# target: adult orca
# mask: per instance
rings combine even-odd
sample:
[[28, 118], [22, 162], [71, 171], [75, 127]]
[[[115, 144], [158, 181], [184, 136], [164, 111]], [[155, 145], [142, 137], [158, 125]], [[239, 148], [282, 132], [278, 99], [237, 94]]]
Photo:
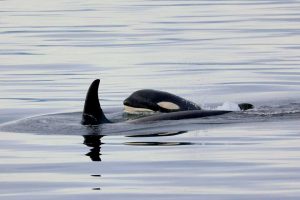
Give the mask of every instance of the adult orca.
[[[155, 112], [161, 112], [165, 113], [181, 111], [197, 110], [201, 110], [200, 106], [193, 102], [185, 99], [173, 94], [167, 92], [156, 90], [146, 89], [136, 91], [123, 101], [124, 107], [125, 112], [129, 113], [150, 112], [150, 111]], [[240, 110], [245, 110], [252, 109], [254, 106], [248, 103], [238, 103]]]
[[[81, 124], [86, 125], [97, 125], [107, 123], [111, 123], [111, 121], [107, 119], [100, 105], [98, 95], [98, 91], [100, 80], [96, 78], [92, 83], [89, 88], [87, 93], [83, 111]], [[232, 111], [217, 111], [219, 110], [209, 111], [201, 110], [196, 110], [181, 111], [169, 113], [157, 114], [133, 120], [129, 120], [128, 122], [137, 123], [151, 122], [155, 121], [168, 120], [176, 120], [185, 119], [200, 118], [205, 117], [226, 114]]]

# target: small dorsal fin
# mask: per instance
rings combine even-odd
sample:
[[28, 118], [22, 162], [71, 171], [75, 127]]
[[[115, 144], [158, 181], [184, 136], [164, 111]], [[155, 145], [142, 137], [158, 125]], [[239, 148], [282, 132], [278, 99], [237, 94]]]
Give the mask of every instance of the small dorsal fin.
[[88, 90], [85, 101], [82, 117], [82, 119], [81, 123], [84, 125], [96, 125], [104, 123], [109, 123], [110, 121], [106, 118], [100, 105], [98, 95], [98, 90], [100, 81], [101, 80], [97, 79], [93, 81]]

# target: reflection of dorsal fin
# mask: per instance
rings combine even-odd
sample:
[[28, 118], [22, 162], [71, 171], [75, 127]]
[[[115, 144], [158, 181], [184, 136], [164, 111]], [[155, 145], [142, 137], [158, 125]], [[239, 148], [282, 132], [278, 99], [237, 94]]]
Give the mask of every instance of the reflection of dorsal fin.
[[84, 108], [82, 116], [82, 121], [80, 122], [84, 125], [96, 125], [104, 123], [109, 123], [109, 121], [105, 116], [99, 102], [98, 93], [98, 89], [100, 81], [99, 79], [95, 79], [90, 86], [86, 96]]

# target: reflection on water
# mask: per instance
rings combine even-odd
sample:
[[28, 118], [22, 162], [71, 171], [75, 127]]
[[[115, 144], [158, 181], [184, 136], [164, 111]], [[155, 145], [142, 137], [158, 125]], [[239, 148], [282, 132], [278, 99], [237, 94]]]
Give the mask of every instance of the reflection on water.
[[165, 132], [149, 133], [140, 134], [136, 135], [138, 134], [133, 135], [129, 135], [126, 137], [152, 137], [167, 136], [173, 136], [182, 134], [188, 132], [186, 131], [178, 131], [176, 132]]
[[104, 136], [98, 135], [85, 135], [83, 144], [84, 144], [89, 147], [93, 147], [89, 150], [91, 151], [85, 155], [88, 156], [89, 156], [92, 161], [101, 161], [100, 155], [102, 154], [100, 152], [101, 148], [101, 144], [104, 144], [101, 142], [101, 138]]
[[[224, 195], [236, 199], [245, 196], [269, 199], [276, 193], [280, 198], [288, 196], [297, 197], [299, 194], [298, 159], [300, 151], [299, 146], [299, 121], [283, 121], [280, 123], [276, 122], [256, 123], [254, 128], [254, 124], [248, 123], [197, 131], [161, 133], [151, 137], [137, 137], [85, 135], [82, 142], [82, 137], [75, 135], [37, 135], [18, 133], [1, 133], [0, 144], [1, 144], [0, 187], [1, 196], [10, 199], [19, 199], [19, 195], [30, 197], [37, 196], [33, 199], [49, 199], [56, 195], [63, 198], [67, 193], [70, 198], [74, 198], [78, 195], [96, 197], [92, 191], [99, 192], [106, 197], [120, 198], [141, 198], [140, 193], [147, 195], [149, 199], [157, 196], [161, 199], [169, 198], [186, 197], [193, 199], [207, 199], [206, 193], [216, 199], [224, 199]], [[37, 194], [36, 190], [43, 191], [43, 194]], [[291, 180], [296, 183], [290, 187]]]
[[[84, 143], [87, 147], [91, 147], [89, 152], [85, 155], [89, 157], [93, 161], [101, 161], [101, 145], [105, 143], [101, 143], [101, 139], [105, 136], [99, 135], [84, 135], [83, 138], [84, 138], [83, 145]], [[146, 146], [170, 146], [187, 145], [191, 145], [194, 143], [188, 142], [125, 142], [124, 145]], [[182, 134], [187, 132], [185, 131], [178, 131], [180, 132], [175, 132], [167, 133], [169, 132], [159, 133], [154, 133], [141, 135], [137, 135], [127, 136], [130, 137], [151, 137], [168, 136], [172, 136]]]
[[172, 146], [187, 145], [193, 145], [193, 143], [189, 142], [127, 142], [123, 144], [129, 145], [142, 146]]

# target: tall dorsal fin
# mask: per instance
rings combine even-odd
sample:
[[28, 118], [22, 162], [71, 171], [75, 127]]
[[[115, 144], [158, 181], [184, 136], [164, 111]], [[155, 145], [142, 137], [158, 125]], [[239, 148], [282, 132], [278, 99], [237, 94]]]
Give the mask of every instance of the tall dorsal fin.
[[88, 90], [85, 101], [82, 117], [82, 119], [81, 123], [84, 125], [96, 125], [104, 123], [109, 123], [110, 121], [106, 118], [100, 105], [98, 95], [98, 90], [100, 81], [101, 80], [97, 79], [93, 81]]

